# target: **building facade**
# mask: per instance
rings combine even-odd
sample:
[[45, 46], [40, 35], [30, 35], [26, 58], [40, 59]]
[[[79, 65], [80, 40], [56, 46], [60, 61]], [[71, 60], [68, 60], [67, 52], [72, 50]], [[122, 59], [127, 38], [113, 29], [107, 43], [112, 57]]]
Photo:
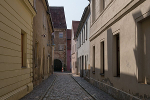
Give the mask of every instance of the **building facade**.
[[90, 47], [90, 63], [91, 69], [90, 78], [90, 82], [101, 89], [110, 94], [114, 97], [123, 100], [136, 99], [140, 98], [141, 99], [146, 100], [150, 98], [150, 62], [150, 53], [149, 55], [150, 47], [149, 43], [150, 31], [150, 0], [122, 0], [124, 1], [117, 0], [90, 0], [91, 12]]
[[33, 65], [33, 55], [32, 51], [33, 47], [32, 48], [33, 40], [33, 30], [32, 26], [33, 22], [33, 18], [36, 14], [35, 10], [33, 8], [33, 0], [1, 0], [0, 3], [0, 53], [0, 100], [17, 100], [24, 96], [28, 93], [33, 90], [33, 85], [32, 81], [33, 71], [32, 69]]
[[53, 73], [52, 62], [52, 38], [53, 28], [51, 18], [48, 12], [49, 12], [49, 8], [48, 1], [46, 0], [34, 0], [34, 7], [37, 13], [35, 17], [34, 16], [33, 25], [33, 82], [34, 86], [35, 86], [42, 82], [42, 80], [46, 79], [50, 75]]
[[71, 29], [67, 29], [67, 70], [65, 71], [71, 72]]
[[62, 67], [63, 67], [65, 71], [67, 67], [67, 36], [66, 32], [67, 28], [66, 23], [64, 9], [64, 7], [49, 7], [50, 12], [52, 19], [52, 21], [54, 29], [54, 41], [55, 45], [54, 49], [55, 47], [54, 52], [54, 71], [62, 71]]
[[77, 42], [76, 44], [77, 40], [78, 39], [75, 39], [76, 34], [78, 26], [80, 22], [81, 21], [72, 21], [72, 30], [71, 34], [72, 32], [71, 41], [71, 69], [73, 74], [78, 74], [77, 61]]
[[89, 68], [90, 62], [89, 58], [90, 56], [89, 40], [90, 28], [90, 5], [88, 5], [85, 9], [83, 13], [82, 17], [80, 21], [80, 24], [79, 24], [75, 38], [76, 40], [77, 38], [77, 53], [78, 69], [78, 73], [80, 73], [80, 76], [83, 77], [84, 77], [89, 80], [90, 72], [90, 66]]

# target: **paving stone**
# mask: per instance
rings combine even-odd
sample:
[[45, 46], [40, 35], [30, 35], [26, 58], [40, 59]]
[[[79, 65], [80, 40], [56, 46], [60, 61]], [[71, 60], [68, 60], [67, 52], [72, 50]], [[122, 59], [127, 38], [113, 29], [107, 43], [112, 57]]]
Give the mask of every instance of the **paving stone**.
[[47, 98], [47, 100], [53, 99], [57, 100], [56, 99], [73, 100], [84, 100], [86, 97], [86, 99], [89, 100], [91, 99], [88, 99], [87, 98], [92, 98], [89, 94], [80, 87], [70, 75], [71, 74], [65, 73], [57, 73], [57, 77], [55, 81], [55, 85], [54, 83], [51, 88], [47, 94], [48, 95], [50, 95]]
[[39, 86], [35, 87], [33, 91], [21, 99], [22, 100], [38, 100], [42, 97], [44, 98], [41, 100], [96, 100], [94, 99], [101, 100], [116, 100], [114, 99], [106, 93], [100, 90], [89, 83], [82, 78], [81, 78], [77, 76], [70, 76], [73, 74], [67, 73], [59, 73], [57, 72], [52, 75], [47, 79], [40, 84]]
[[56, 74], [54, 74], [52, 75], [41, 83], [41, 84], [35, 87], [32, 92], [31, 92], [19, 100], [39, 100], [41, 96], [45, 95], [43, 94], [48, 88], [52, 83], [56, 76]]
[[97, 100], [116, 100], [108, 94], [101, 90], [92, 85], [88, 82], [82, 78], [77, 75], [75, 75], [73, 74], [72, 76], [82, 87], [83, 88], [91, 95]]
[[45, 97], [43, 100], [47, 100]]

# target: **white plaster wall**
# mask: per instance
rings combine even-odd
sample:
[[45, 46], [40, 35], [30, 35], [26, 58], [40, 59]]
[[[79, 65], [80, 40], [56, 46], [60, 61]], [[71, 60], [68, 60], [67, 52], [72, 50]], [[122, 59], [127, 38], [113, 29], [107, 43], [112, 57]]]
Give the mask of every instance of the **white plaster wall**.
[[[85, 57], [86, 55], [87, 63], [87, 68], [88, 70], [88, 66], [90, 63], [90, 47], [89, 49], [90, 46], [89, 41], [90, 27], [90, 14], [89, 16], [84, 24], [85, 25], [87, 21], [87, 26], [88, 24], [87, 29], [88, 27], [87, 32], [87, 41], [85, 38], [85, 42], [82, 44], [81, 42], [81, 47], [80, 47], [77, 49], [78, 55], [77, 54], [78, 58], [84, 55], [84, 71], [85, 69]], [[79, 71], [78, 69], [78, 73], [81, 73]], [[82, 36], [81, 34], [81, 38], [82, 40]], [[81, 66], [78, 67], [81, 68]], [[87, 57], [88, 54], [88, 59]], [[78, 42], [79, 42], [79, 41], [78, 40]]]

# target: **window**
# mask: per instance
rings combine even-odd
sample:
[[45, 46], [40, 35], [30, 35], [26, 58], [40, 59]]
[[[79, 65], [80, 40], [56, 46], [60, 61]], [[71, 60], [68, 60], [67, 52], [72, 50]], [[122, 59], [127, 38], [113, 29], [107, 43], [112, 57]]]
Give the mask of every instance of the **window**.
[[104, 75], [105, 69], [105, 64], [104, 51], [104, 42], [103, 40], [100, 44], [100, 48], [101, 46], [100, 51], [101, 49], [100, 55], [101, 59], [100, 57], [101, 61], [100, 62], [101, 64], [100, 63], [101, 66], [100, 71], [100, 75]]
[[95, 74], [95, 46], [93, 46], [93, 74]]
[[88, 30], [87, 27], [88, 29], [87, 25], [88, 25], [86, 21], [86, 41], [88, 37]]
[[62, 51], [64, 50], [64, 45], [59, 45], [59, 50]]
[[79, 58], [79, 64], [78, 71], [80, 74], [81, 70], [81, 55]]
[[116, 37], [116, 53], [117, 51], [116, 56], [117, 56], [116, 59], [117, 63], [116, 61], [117, 65], [117, 76], [120, 76], [120, 41], [119, 34], [117, 34]]
[[21, 65], [22, 67], [26, 67], [27, 60], [26, 56], [27, 48], [27, 44], [26, 35], [23, 31], [21, 34]]
[[84, 32], [84, 36], [83, 40], [85, 43], [85, 27], [84, 25], [83, 32]]
[[100, 0], [100, 12], [102, 12], [105, 8], [105, 0]]
[[34, 58], [35, 62], [35, 67], [38, 67], [38, 50], [39, 52], [38, 47], [38, 42], [36, 42], [35, 45], [35, 60]]
[[77, 61], [75, 61], [75, 68], [77, 68]]
[[150, 44], [149, 46], [150, 41], [149, 36], [150, 38], [150, 16], [149, 16], [145, 18], [144, 19], [142, 15], [141, 18], [142, 16], [142, 20], [141, 20], [136, 24], [138, 25], [137, 28], [137, 42], [136, 47], [137, 45], [136, 50], [138, 50], [134, 53], [137, 53], [136, 63], [138, 68], [138, 82], [143, 84], [147, 84], [150, 85], [150, 69], [149, 71], [150, 67]]
[[79, 38], [80, 42], [80, 46], [78, 47], [81, 47], [81, 32]]
[[95, 3], [96, 5], [95, 0], [92, 0], [92, 22], [94, 22], [96, 18], [95, 11], [96, 11], [95, 6], [96, 6]]
[[77, 48], [79, 48], [79, 36], [78, 34], [78, 38], [77, 41], [78, 39], [77, 44]]
[[36, 0], [34, 0], [34, 7], [36, 11]]
[[87, 60], [85, 55], [85, 72], [87, 69]]
[[115, 34], [117, 35], [114, 35], [113, 42], [113, 62], [114, 64], [113, 63], [114, 67], [114, 76], [116, 77], [120, 77], [120, 41], [119, 34]]
[[59, 38], [63, 38], [63, 32], [59, 32]]
[[103, 6], [102, 4], [103, 10], [104, 10], [106, 6], [105, 4], [105, 0], [102, 0], [102, 2]]
[[75, 52], [76, 50], [76, 43], [75, 45]]
[[81, 32], [82, 37], [81, 35], [82, 40], [81, 44], [83, 44], [83, 29]]
[[87, 56], [87, 62], [88, 60], [88, 54]]
[[81, 77], [83, 77], [84, 71], [84, 56], [81, 56], [82, 60], [82, 64], [81, 71]]

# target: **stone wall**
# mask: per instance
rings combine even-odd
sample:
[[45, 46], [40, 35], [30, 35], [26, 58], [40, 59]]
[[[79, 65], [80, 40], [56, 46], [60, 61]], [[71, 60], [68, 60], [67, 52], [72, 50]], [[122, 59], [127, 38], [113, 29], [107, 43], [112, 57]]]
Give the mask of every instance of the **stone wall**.
[[[61, 61], [62, 63], [63, 68], [65, 63], [66, 67], [67, 65], [67, 40], [66, 29], [62, 29], [58, 30], [60, 29], [55, 29], [54, 36], [54, 41], [55, 45], [54, 49], [55, 47], [54, 52], [54, 59], [57, 59]], [[63, 34], [63, 38], [59, 38], [59, 33], [62, 32]], [[60, 50], [60, 45], [62, 45], [63, 49], [64, 50]]]

